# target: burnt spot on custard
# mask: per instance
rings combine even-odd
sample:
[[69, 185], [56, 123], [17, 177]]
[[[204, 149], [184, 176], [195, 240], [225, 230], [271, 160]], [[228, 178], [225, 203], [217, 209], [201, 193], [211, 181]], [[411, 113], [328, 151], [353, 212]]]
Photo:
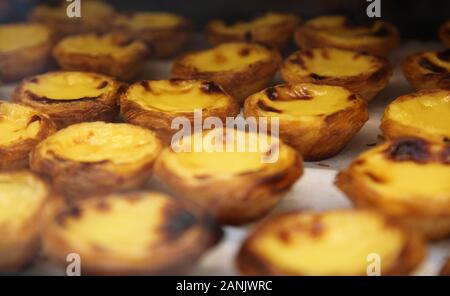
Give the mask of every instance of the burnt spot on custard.
[[385, 179], [371, 172], [365, 172], [365, 175], [374, 182], [377, 183], [384, 183], [386, 182]]
[[139, 83], [144, 90], [148, 92], [151, 92], [151, 89], [149, 81], [145, 81], [146, 80], [139, 82]]
[[384, 78], [388, 74], [389, 70], [387, 67], [383, 67], [373, 73], [369, 78], [370, 81], [374, 81], [375, 82], [380, 80]]
[[441, 161], [445, 164], [450, 164], [450, 145], [448, 145], [442, 150], [441, 157]]
[[165, 219], [161, 231], [166, 239], [169, 241], [174, 241], [181, 237], [185, 232], [194, 227], [198, 223], [198, 219], [192, 214], [188, 212], [181, 207], [171, 204], [164, 207], [164, 215]]
[[43, 104], [58, 104], [65, 103], [80, 102], [84, 102], [93, 101], [97, 99], [99, 98], [97, 97], [85, 97], [74, 99], [63, 99], [65, 100], [57, 99], [51, 99], [45, 96], [39, 96], [27, 90], [25, 93], [30, 100]]
[[309, 75], [312, 79], [317, 80], [323, 80], [328, 78], [327, 76], [323, 76], [315, 73], [310, 73]]
[[413, 161], [419, 163], [425, 163], [429, 161], [431, 156], [429, 150], [427, 143], [420, 139], [413, 138], [409, 139], [402, 139], [398, 140], [389, 146], [385, 151], [386, 157], [392, 160], [397, 161]]
[[249, 47], [243, 47], [245, 48], [241, 48], [238, 52], [239, 55], [242, 56], [248, 56], [250, 54], [251, 50]]
[[32, 77], [34, 78], [30, 78], [28, 81], [31, 83], [38, 83], [39, 81], [40, 80], [36, 77]]
[[246, 31], [244, 35], [244, 40], [247, 42], [251, 42], [253, 38], [252, 33], [250, 31]]
[[27, 127], [28, 126], [33, 123], [37, 121], [41, 121], [42, 120], [41, 116], [37, 115], [33, 115], [27, 123]]
[[350, 101], [352, 101], [357, 100], [357, 96], [354, 94], [350, 94], [352, 95], [349, 95], [347, 99]]
[[95, 209], [96, 209], [101, 212], [106, 212], [110, 210], [111, 209], [111, 205], [105, 200], [99, 200], [99, 201], [95, 203]]
[[106, 87], [107, 85], [108, 87], [109, 82], [107, 81], [102, 81], [97, 87], [97, 89], [102, 89]]
[[277, 91], [275, 87], [268, 87], [265, 91], [266, 96], [271, 100], [275, 100], [278, 99], [278, 95]]
[[267, 105], [267, 103], [261, 100], [259, 100], [257, 104], [257, 107], [262, 110], [267, 112], [282, 113], [282, 111], [274, 107]]
[[437, 57], [441, 60], [446, 62], [450, 62], [450, 49], [447, 49], [443, 51], [437, 53]]
[[307, 70], [307, 68], [303, 59], [301, 56], [302, 55], [296, 55], [296, 56], [290, 59], [289, 62], [293, 64], [297, 65], [304, 70]]
[[214, 82], [213, 81], [209, 81], [207, 82], [203, 82], [200, 87], [200, 90], [205, 93], [208, 94], [219, 94], [223, 93], [223, 92], [220, 86]]
[[56, 216], [56, 221], [60, 226], [64, 226], [65, 225], [65, 221], [69, 218], [73, 218], [78, 219], [82, 216], [82, 209], [78, 206], [77, 206], [74, 205], [69, 208], [63, 211]]
[[321, 49], [321, 55], [323, 59], [328, 59], [326, 60], [330, 59], [329, 51], [326, 49]]
[[435, 64], [431, 61], [428, 59], [424, 57], [422, 57], [419, 62], [419, 65], [423, 68], [430, 71], [430, 72], [442, 74], [440, 73], [446, 73], [447, 71], [446, 69], [440, 66]]

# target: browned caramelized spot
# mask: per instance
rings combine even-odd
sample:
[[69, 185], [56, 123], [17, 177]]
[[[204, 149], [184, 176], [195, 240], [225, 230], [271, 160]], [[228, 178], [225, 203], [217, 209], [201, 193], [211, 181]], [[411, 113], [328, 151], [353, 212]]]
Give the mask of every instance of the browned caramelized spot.
[[34, 122], [39, 121], [43, 120], [42, 119], [39, 115], [33, 115], [28, 122], [27, 125], [28, 126]]
[[351, 94], [348, 98], [349, 101], [352, 101], [357, 99], [357, 96], [355, 94]]
[[195, 178], [200, 180], [204, 180], [209, 178], [212, 176], [205, 174], [203, 175], [196, 175]]
[[376, 37], [385, 37], [390, 35], [390, 32], [387, 26], [383, 25], [382, 25], [369, 35]]
[[370, 178], [373, 182], [378, 183], [385, 183], [385, 180], [381, 177], [371, 172], [365, 172], [365, 175]]
[[101, 200], [99, 201], [95, 204], [95, 208], [100, 211], [109, 211], [111, 208], [110, 204], [106, 201], [105, 200]]
[[449, 144], [450, 144], [450, 138], [448, 137], [444, 137], [443, 140], [444, 143]]
[[170, 205], [166, 207], [166, 215], [165, 219], [166, 223], [165, 222], [161, 230], [165, 237], [170, 241], [175, 240], [179, 238], [188, 230], [195, 226], [198, 222], [196, 217], [190, 213], [179, 207], [174, 205]]
[[250, 54], [251, 50], [250, 48], [246, 47], [243, 48], [238, 51], [239, 55], [244, 56], [248, 56]]
[[218, 94], [223, 93], [223, 92], [219, 85], [214, 82], [210, 81], [206, 82], [203, 82], [200, 87], [200, 90], [204, 92], [205, 93], [209, 94], [220, 93]]
[[102, 81], [97, 87], [97, 89], [103, 89], [104, 88], [109, 84], [108, 81]]
[[259, 100], [257, 104], [258, 108], [264, 111], [269, 112], [282, 113], [282, 111], [268, 105], [265, 102], [261, 100]]
[[366, 146], [371, 147], [373, 147], [377, 145], [377, 143], [369, 143], [367, 144], [366, 145]]
[[378, 81], [382, 79], [387, 75], [388, 71], [389, 71], [387, 67], [382, 67], [382, 68], [378, 70], [371, 75], [369, 79], [372, 81]]
[[107, 249], [105, 247], [98, 244], [95, 244], [95, 243], [91, 245], [92, 250], [96, 252], [105, 252]]
[[150, 84], [149, 81], [141, 81], [140, 84], [144, 89], [145, 91], [150, 92], [151, 90]]
[[437, 57], [441, 60], [446, 62], [450, 62], [450, 49], [445, 49], [447, 50], [442, 51], [437, 54]]
[[310, 59], [311, 59], [315, 56], [314, 55], [313, 51], [309, 50], [304, 50], [306, 51], [302, 51], [301, 54], [304, 55]]
[[290, 228], [288, 229], [282, 229], [278, 232], [278, 236], [285, 244], [289, 244], [294, 236], [295, 236], [296, 232], [307, 232], [311, 237], [316, 238], [322, 234], [324, 230], [324, 226], [321, 220], [323, 218], [319, 215], [313, 217], [309, 223], [298, 223]]
[[251, 32], [250, 31], [246, 31], [248, 32], [245, 32], [244, 37], [245, 41], [249, 42], [252, 41], [253, 37]]
[[34, 83], [38, 83], [39, 81], [40, 80], [36, 77], [32, 77], [34, 78], [29, 79], [29, 82]]
[[227, 58], [223, 55], [219, 53], [217, 53], [216, 55], [215, 53], [214, 60], [215, 62], [219, 64], [225, 63], [227, 60]]
[[442, 152], [442, 156], [441, 159], [444, 164], [450, 164], [450, 146], [446, 146], [446, 148], [445, 146]]
[[388, 147], [385, 151], [387, 157], [395, 161], [412, 161], [420, 163], [425, 163], [429, 160], [430, 156], [428, 149], [427, 143], [420, 139], [400, 139]]
[[358, 165], [364, 165], [366, 161], [364, 159], [360, 158], [361, 159], [356, 160], [355, 164]]
[[296, 56], [290, 59], [289, 62], [290, 62], [297, 65], [303, 69], [303, 70], [307, 70], [307, 68], [303, 59], [301, 56], [302, 55], [296, 55]]
[[309, 75], [312, 79], [317, 80], [323, 80], [327, 78], [328, 77], [324, 76], [314, 73], [310, 73]]
[[71, 206], [71, 207], [63, 211], [59, 214], [56, 217], [56, 221], [60, 226], [64, 226], [64, 224], [67, 218], [77, 218], [81, 217], [82, 213], [82, 211], [80, 207], [76, 206]]
[[440, 66], [436, 65], [428, 59], [426, 58], [421, 58], [419, 62], [419, 65], [423, 68], [435, 73], [446, 73], [447, 71], [446, 69]]
[[268, 87], [265, 91], [266, 96], [271, 100], [276, 100], [278, 98], [278, 94], [276, 89], [273, 87]]
[[24, 91], [30, 100], [44, 104], [59, 104], [63, 103], [80, 102], [84, 102], [96, 100], [99, 97], [85, 97], [76, 99], [64, 100], [54, 99], [50, 99], [44, 96], [39, 96], [27, 90], [28, 91]]
[[325, 59], [330, 59], [329, 51], [326, 49], [322, 49], [321, 52], [322, 57]]

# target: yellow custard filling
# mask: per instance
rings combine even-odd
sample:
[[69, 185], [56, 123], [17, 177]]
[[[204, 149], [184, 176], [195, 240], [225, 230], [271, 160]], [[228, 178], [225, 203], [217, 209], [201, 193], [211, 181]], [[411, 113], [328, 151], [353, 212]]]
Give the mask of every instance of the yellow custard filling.
[[[249, 173], [261, 170], [272, 170], [283, 169], [292, 164], [295, 160], [295, 153], [289, 149], [276, 138], [269, 136], [265, 139], [259, 136], [255, 133], [247, 133], [230, 129], [226, 129], [226, 133], [215, 130], [208, 132], [194, 134], [183, 139], [181, 147], [185, 148], [184, 150], [175, 152], [166, 149], [161, 157], [167, 167], [181, 175], [191, 177], [212, 175], [218, 177], [225, 178], [242, 173]], [[225, 135], [221, 139], [219, 135]], [[271, 159], [276, 161], [269, 161]]]
[[270, 57], [269, 51], [263, 47], [258, 45], [241, 43], [226, 43], [210, 49], [187, 55], [184, 60], [185, 63], [194, 67], [201, 71], [213, 72], [237, 70], [248, 67], [250, 65], [262, 61], [268, 61]]
[[[173, 82], [169, 80], [162, 80], [158, 81], [151, 81], [134, 84], [128, 92], [127, 97], [138, 104], [145, 109], [174, 112], [192, 112], [197, 109], [207, 109], [223, 107], [229, 102], [229, 98], [224, 92], [213, 92], [209, 93], [203, 89], [207, 82], [186, 80]], [[145, 86], [141, 83], [148, 83]]]
[[0, 145], [4, 146], [35, 137], [40, 132], [41, 125], [39, 119], [30, 123], [30, 121], [35, 114], [36, 116], [36, 111], [28, 107], [22, 105], [3, 102], [0, 105]]
[[413, 97], [409, 99], [395, 101], [388, 107], [387, 118], [394, 120], [402, 124], [434, 133], [450, 135], [450, 92], [446, 91], [442, 91]]
[[292, 55], [286, 64], [287, 69], [299, 75], [305, 76], [312, 73], [327, 77], [342, 77], [355, 76], [376, 70], [377, 59], [351, 51], [338, 49], [326, 48], [309, 49], [308, 53], [299, 52]]
[[54, 154], [65, 159], [81, 162], [90, 162], [94, 163], [98, 162], [107, 161], [120, 164], [142, 161], [154, 158], [159, 151], [160, 147], [160, 143], [154, 133], [149, 130], [128, 124], [95, 122], [72, 125], [62, 130], [51, 136], [39, 145], [41, 152], [45, 154]]
[[15, 25], [14, 24], [10, 25], [0, 25], [0, 52], [6, 52], [30, 47], [38, 45], [45, 42], [49, 41], [50, 36], [50, 32], [46, 27], [36, 24], [19, 24]]
[[161, 236], [162, 228], [164, 225], [164, 208], [169, 202], [165, 196], [157, 193], [148, 193], [146, 194], [140, 194], [137, 198], [132, 200], [118, 196], [112, 196], [104, 199], [106, 210], [99, 210], [95, 203], [101, 202], [98, 200], [88, 201], [80, 206], [81, 213], [79, 217], [68, 217], [64, 222], [64, 229], [60, 234], [63, 239], [68, 242], [74, 250], [91, 252], [93, 246], [106, 249], [116, 255], [138, 260], [149, 254], [149, 250], [153, 247], [157, 247], [164, 238]]
[[31, 174], [26, 172], [15, 172], [13, 173], [0, 173], [0, 234], [2, 231], [2, 227], [6, 222], [9, 228], [13, 225], [18, 225], [27, 219], [31, 218], [36, 212], [45, 200], [47, 196], [47, 190], [45, 185], [39, 180]]
[[280, 97], [284, 97], [287, 99], [277, 100], [270, 100], [264, 91], [253, 95], [266, 105], [280, 111], [275, 113], [269, 110], [258, 109], [258, 111], [261, 115], [272, 116], [276, 116], [285, 119], [296, 119], [301, 118], [306, 119], [310, 117], [321, 115], [328, 115], [347, 108], [353, 105], [354, 101], [350, 100], [352, 93], [342, 87], [319, 85], [303, 83], [303, 84], [286, 85], [275, 87]]
[[65, 100], [72, 100], [86, 98], [95, 98], [109, 91], [111, 87], [111, 82], [102, 77], [90, 73], [78, 72], [56, 72], [42, 75], [36, 77], [37, 81], [36, 82], [30, 81], [24, 85], [24, 91], [29, 91], [38, 96], [48, 98], [46, 99]]
[[179, 16], [170, 13], [156, 12], [144, 12], [140, 13], [136, 13], [130, 16], [120, 16], [114, 21], [116, 25], [124, 26], [135, 30], [144, 29], [161, 29], [174, 27], [180, 24], [182, 20]]
[[[367, 212], [356, 212], [332, 212], [320, 214], [300, 214], [289, 216], [281, 220], [279, 224], [269, 230], [259, 234], [252, 243], [251, 247], [257, 254], [277, 267], [295, 274], [312, 275], [364, 275], [369, 264], [367, 260], [369, 254], [378, 254], [380, 258], [382, 271], [390, 268], [396, 261], [401, 254], [405, 241], [404, 236], [401, 230], [387, 225], [385, 220], [373, 213]], [[286, 240], [281, 239], [282, 233]]]
[[115, 40], [113, 35], [107, 35], [99, 36], [91, 34], [81, 35], [66, 37], [56, 46], [69, 53], [91, 55], [111, 55], [114, 57], [119, 57], [128, 55], [134, 53], [137, 48], [138, 50], [141, 46], [141, 43], [133, 42], [127, 45], [122, 45], [116, 40]]
[[244, 33], [250, 30], [254, 29], [258, 29], [267, 27], [274, 26], [281, 24], [286, 21], [286, 14], [276, 13], [270, 12], [272, 13], [267, 13], [262, 16], [246, 22], [242, 21], [229, 25], [224, 24], [223, 22], [218, 22], [214, 24], [220, 31], [228, 33]]
[[435, 200], [448, 200], [450, 189], [450, 165], [437, 162], [431, 162], [424, 164], [411, 161], [393, 161], [387, 158], [382, 149], [382, 148], [366, 152], [362, 157], [365, 161], [364, 165], [356, 166], [356, 170], [363, 174], [373, 190], [380, 192], [385, 198], [394, 199], [403, 199], [408, 200], [412, 199]]

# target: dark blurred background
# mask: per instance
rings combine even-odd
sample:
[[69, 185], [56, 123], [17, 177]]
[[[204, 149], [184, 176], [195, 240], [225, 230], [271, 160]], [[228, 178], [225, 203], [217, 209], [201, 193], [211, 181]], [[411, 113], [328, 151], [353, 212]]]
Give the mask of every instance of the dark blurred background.
[[[367, 21], [366, 8], [370, 3], [365, 0], [220, 0], [126, 0], [109, 0], [108, 2], [118, 9], [131, 10], [139, 10], [168, 11], [184, 15], [189, 18], [195, 23], [197, 30], [201, 29], [209, 19], [220, 18], [231, 21], [248, 18], [258, 13], [266, 11], [286, 11], [298, 14], [305, 20], [323, 14], [344, 14], [356, 21], [363, 22]], [[435, 39], [438, 26], [442, 24], [445, 20], [450, 19], [450, 0], [417, 0], [413, 1], [381, 0], [382, 19], [390, 21], [399, 27], [403, 39], [415, 39], [428, 40]], [[22, 0], [0, 0], [0, 22], [6, 22], [24, 19], [29, 9], [38, 3], [53, 2], [56, 1]]]

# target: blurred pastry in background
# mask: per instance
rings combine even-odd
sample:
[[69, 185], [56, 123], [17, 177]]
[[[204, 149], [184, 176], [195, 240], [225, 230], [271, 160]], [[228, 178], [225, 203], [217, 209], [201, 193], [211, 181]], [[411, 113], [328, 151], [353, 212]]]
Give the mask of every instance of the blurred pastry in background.
[[281, 59], [280, 54], [275, 50], [268, 49], [265, 46], [254, 43], [235, 42], [237, 43], [224, 43], [213, 48], [186, 54], [176, 59], [172, 67], [172, 75], [174, 78], [193, 79], [201, 79], [209, 81], [214, 81], [223, 87], [225, 91], [243, 103], [246, 97], [268, 86], [278, 69]]
[[54, 194], [46, 182], [42, 179], [28, 171], [0, 172], [0, 234], [1, 238], [0, 245], [0, 272], [16, 272], [25, 267], [37, 254], [40, 248], [40, 236], [43, 230], [51, 220], [62, 204], [62, 200]]
[[320, 47], [333, 47], [352, 50], [377, 55], [386, 55], [398, 46], [399, 40], [399, 33], [396, 27], [385, 21], [376, 21], [371, 24], [366, 26], [352, 24], [346, 17], [338, 15], [331, 15], [327, 16], [321, 16], [310, 20], [300, 27], [295, 33], [295, 40], [300, 49], [306, 49]]
[[60, 130], [37, 145], [30, 155], [30, 166], [32, 170], [49, 178], [56, 189], [71, 199], [84, 198], [99, 194], [105, 194], [117, 191], [136, 189], [144, 187], [151, 176], [154, 162], [163, 146], [154, 132], [134, 125], [122, 123], [86, 122], [72, 125], [64, 129]]
[[244, 242], [237, 256], [237, 266], [242, 274], [256, 276], [276, 276], [280, 275], [301, 276], [354, 276], [377, 275], [408, 275], [421, 263], [425, 256], [426, 246], [420, 236], [393, 219], [373, 211], [357, 210], [335, 210], [321, 213], [305, 212], [293, 212], [277, 215], [267, 219], [255, 227]]
[[29, 153], [38, 143], [56, 131], [56, 126], [50, 118], [36, 109], [20, 104], [16, 104], [5, 101], [0, 101], [0, 170], [6, 170], [27, 168], [29, 160]]
[[450, 47], [450, 20], [449, 20], [440, 27], [439, 32], [439, 37], [442, 42], [448, 47]]
[[342, 87], [307, 83], [287, 84], [270, 87], [247, 98], [244, 107], [244, 117], [268, 118], [277, 118], [279, 122], [279, 130], [281, 139], [298, 150], [306, 161], [319, 160], [331, 157], [341, 151], [350, 140], [360, 129], [368, 119], [368, 110], [366, 102], [359, 96]]
[[155, 175], [160, 182], [179, 198], [197, 205], [213, 216], [222, 224], [238, 225], [254, 221], [270, 212], [281, 200], [284, 195], [301, 176], [303, 172], [303, 166], [301, 157], [295, 150], [278, 139], [269, 135], [227, 128], [187, 134], [174, 144], [164, 149], [155, 165]]
[[105, 32], [110, 29], [110, 22], [114, 17], [114, 9], [106, 3], [101, 1], [88, 0], [90, 1], [82, 1], [80, 17], [69, 17], [67, 11], [69, 3], [66, 1], [61, 1], [55, 5], [45, 4], [40, 4], [33, 8], [29, 14], [28, 20], [32, 22], [36, 22], [44, 24], [55, 31], [59, 37], [76, 34], [85, 33], [100, 33]]
[[373, 209], [398, 218], [407, 224], [421, 232], [427, 239], [444, 239], [450, 237], [450, 144], [437, 144], [418, 138], [402, 138], [387, 142], [363, 153], [353, 161], [347, 169], [339, 173], [336, 180], [337, 185], [351, 200], [356, 207]]
[[415, 89], [432, 89], [437, 88], [450, 89], [450, 48], [442, 51], [430, 51], [413, 54], [404, 59], [401, 64], [402, 71], [407, 79]]
[[135, 78], [141, 71], [145, 60], [148, 54], [147, 46], [142, 41], [134, 41], [125, 34], [119, 33], [100, 35], [92, 34], [87, 34], [65, 37], [57, 44], [53, 50], [53, 55], [61, 68], [64, 70], [87, 71], [109, 75], [125, 81]]
[[289, 83], [311, 83], [342, 86], [355, 93], [360, 94], [367, 101], [373, 99], [381, 90], [385, 88], [392, 74], [392, 68], [390, 64], [386, 59], [366, 54], [362, 54], [358, 52], [333, 48], [315, 48], [313, 49], [296, 51], [284, 61], [281, 67], [281, 74], [284, 80]]
[[50, 54], [51, 48], [53, 44], [53, 35], [51, 30], [43, 25], [22, 23], [0, 24], [0, 80], [11, 81], [20, 79], [26, 76], [31, 75], [43, 70], [47, 64]]
[[203, 123], [207, 118], [212, 117], [220, 118], [224, 125], [227, 117], [235, 117], [240, 113], [240, 108], [236, 99], [225, 93], [221, 87], [213, 82], [198, 80], [189, 80], [173, 79], [171, 80], [147, 81], [141, 81], [131, 85], [121, 97], [120, 102], [121, 113], [123, 118], [127, 122], [145, 127], [154, 130], [166, 143], [170, 143], [172, 137], [178, 130], [172, 127], [172, 123], [176, 118], [181, 117], [187, 118], [191, 124], [192, 131], [194, 130], [195, 120], [195, 111], [201, 112], [201, 118], [199, 123]]
[[380, 127], [384, 136], [388, 139], [395, 139], [403, 137], [420, 137], [432, 142], [443, 143], [450, 143], [450, 90], [442, 90], [437, 89], [433, 90], [424, 90], [401, 96], [389, 104], [384, 112]]
[[64, 267], [67, 263], [67, 254], [76, 253], [82, 258], [82, 266], [81, 270], [83, 275], [179, 275], [184, 273], [210, 248], [220, 240], [222, 232], [211, 220], [193, 212], [169, 196], [162, 193], [146, 191], [106, 195], [76, 202], [71, 207], [57, 215], [46, 229], [43, 235], [43, 249], [46, 254]]
[[239, 21], [231, 23], [228, 23], [222, 20], [213, 20], [206, 25], [205, 34], [210, 44], [217, 45], [222, 43], [239, 41], [254, 42], [264, 44], [274, 48], [283, 49], [291, 39], [292, 33], [299, 23], [299, 17], [293, 14], [287, 13], [269, 12], [247, 21]]
[[193, 31], [193, 27], [190, 21], [183, 17], [175, 14], [162, 12], [131, 12], [129, 13], [122, 13], [117, 15], [112, 22], [112, 29], [119, 31], [124, 32], [128, 35], [145, 42], [149, 48], [151, 57], [163, 58], [170, 57], [179, 51], [186, 42]]
[[118, 113], [118, 101], [124, 85], [113, 78], [100, 74], [88, 72], [64, 71], [57, 71], [31, 77], [24, 80], [15, 90], [12, 97], [13, 101], [23, 103], [49, 115], [59, 128], [62, 128], [75, 123], [90, 121], [113, 121]]
[[446, 262], [442, 268], [440, 272], [440, 275], [443, 276], [450, 276], [450, 258], [448, 258]]

